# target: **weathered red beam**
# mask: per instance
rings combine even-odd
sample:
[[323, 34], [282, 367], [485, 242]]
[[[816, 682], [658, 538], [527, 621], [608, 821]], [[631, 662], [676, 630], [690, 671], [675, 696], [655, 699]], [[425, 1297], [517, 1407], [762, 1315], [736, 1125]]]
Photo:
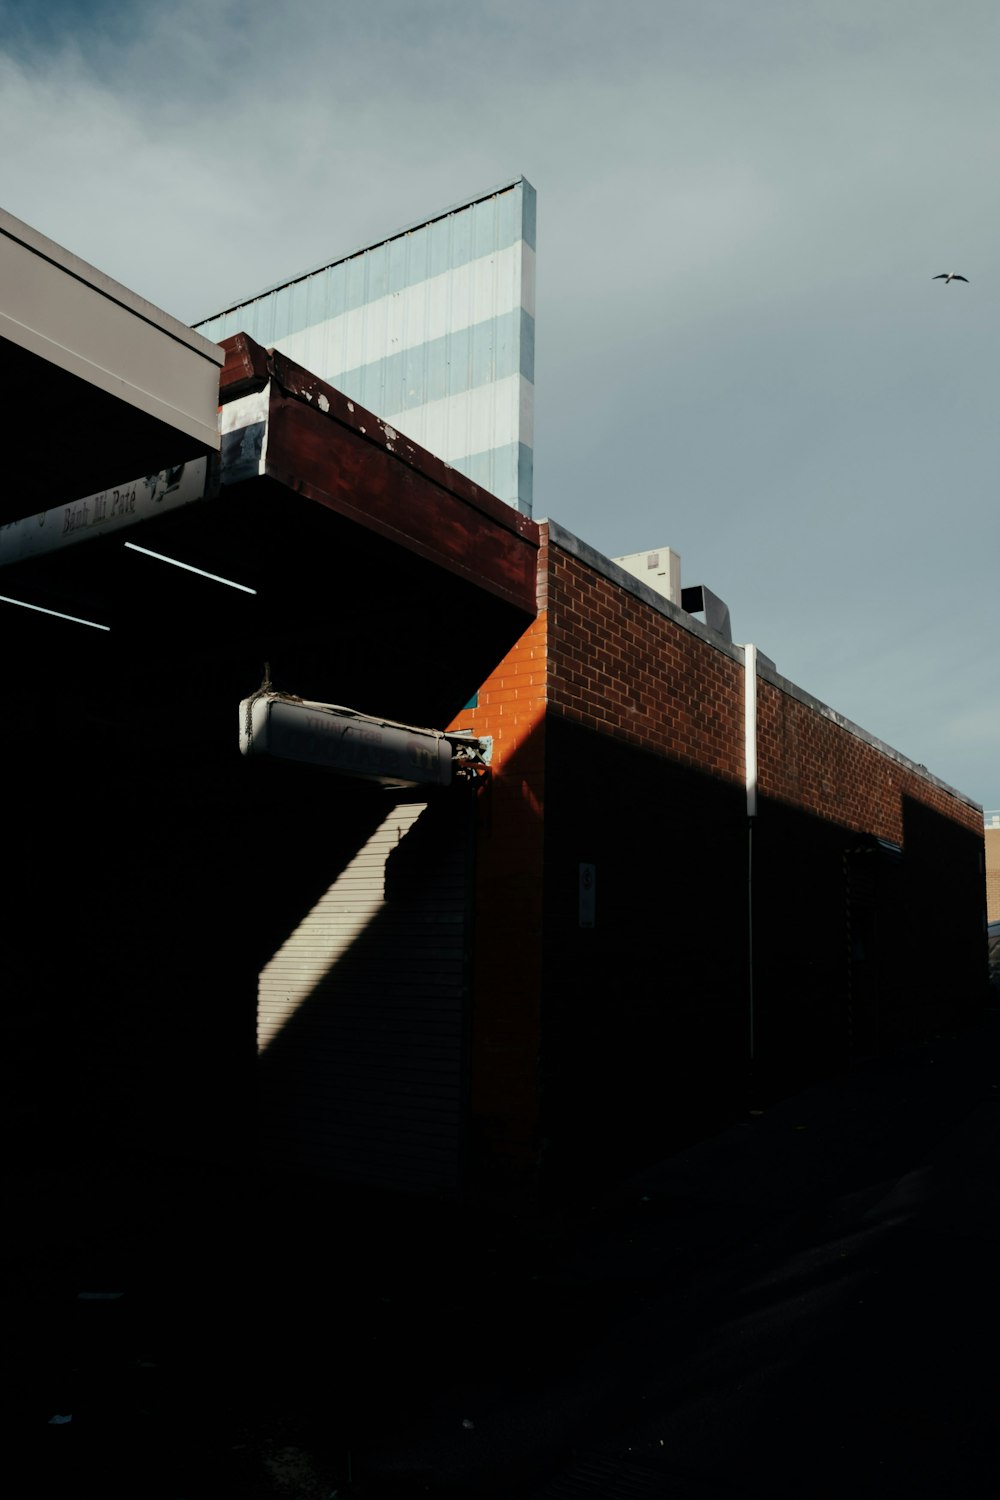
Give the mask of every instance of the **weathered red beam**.
[[227, 354], [220, 385], [220, 399], [224, 402], [270, 384], [265, 472], [271, 478], [504, 599], [533, 616], [536, 612], [536, 570], [540, 531], [534, 523], [277, 351], [264, 349], [243, 333], [222, 342]]

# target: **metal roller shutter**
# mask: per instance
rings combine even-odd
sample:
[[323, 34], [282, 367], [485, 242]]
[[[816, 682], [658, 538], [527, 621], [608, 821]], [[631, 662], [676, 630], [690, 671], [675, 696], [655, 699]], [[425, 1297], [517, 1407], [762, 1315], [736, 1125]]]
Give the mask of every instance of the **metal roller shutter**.
[[454, 1194], [462, 1190], [471, 829], [465, 798], [451, 795], [437, 801], [399, 801], [259, 975], [258, 1022], [264, 1160], [273, 1166], [399, 1189]]

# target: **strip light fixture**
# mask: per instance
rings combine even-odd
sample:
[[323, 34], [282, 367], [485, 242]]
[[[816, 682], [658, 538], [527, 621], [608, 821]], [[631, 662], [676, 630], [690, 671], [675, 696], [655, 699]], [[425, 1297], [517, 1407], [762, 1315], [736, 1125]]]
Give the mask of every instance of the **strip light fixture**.
[[185, 570], [210, 580], [255, 596], [258, 590], [199, 568], [163, 554], [130, 542], [123, 543], [125, 548]]
[[104, 631], [110, 631], [111, 626], [71, 615], [22, 600], [0, 595], [0, 603], [5, 603], [31, 610], [53, 617]]

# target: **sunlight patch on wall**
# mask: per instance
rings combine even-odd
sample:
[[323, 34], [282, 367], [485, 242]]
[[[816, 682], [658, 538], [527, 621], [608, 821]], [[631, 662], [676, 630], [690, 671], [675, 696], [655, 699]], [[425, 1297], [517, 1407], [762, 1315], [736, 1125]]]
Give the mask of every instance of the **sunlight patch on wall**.
[[385, 905], [385, 869], [388, 856], [410, 830], [424, 810], [424, 803], [395, 805], [352, 860], [261, 971], [259, 982], [258, 1027], [258, 1052], [264, 1052]]

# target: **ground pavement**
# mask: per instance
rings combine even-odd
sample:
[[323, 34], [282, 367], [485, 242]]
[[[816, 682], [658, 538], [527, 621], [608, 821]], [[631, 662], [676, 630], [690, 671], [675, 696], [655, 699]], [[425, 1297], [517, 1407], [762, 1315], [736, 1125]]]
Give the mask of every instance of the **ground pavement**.
[[[854, 1069], [761, 1111], [655, 1165], [595, 1202], [546, 1222], [497, 1223], [415, 1205], [274, 1184], [265, 1192], [240, 1174], [123, 1179], [52, 1179], [31, 1265], [19, 1265], [12, 1294], [14, 1415], [35, 1476], [31, 1493], [123, 1495], [161, 1500], [479, 1495], [545, 1500], [650, 1496], [671, 1500], [995, 1497], [1000, 1494], [997, 1256], [1000, 1245], [1000, 1028], [994, 1015], [980, 1029]], [[38, 1200], [38, 1183], [23, 1188], [22, 1220]], [[80, 1298], [80, 1292], [125, 1292], [116, 1299]]]

